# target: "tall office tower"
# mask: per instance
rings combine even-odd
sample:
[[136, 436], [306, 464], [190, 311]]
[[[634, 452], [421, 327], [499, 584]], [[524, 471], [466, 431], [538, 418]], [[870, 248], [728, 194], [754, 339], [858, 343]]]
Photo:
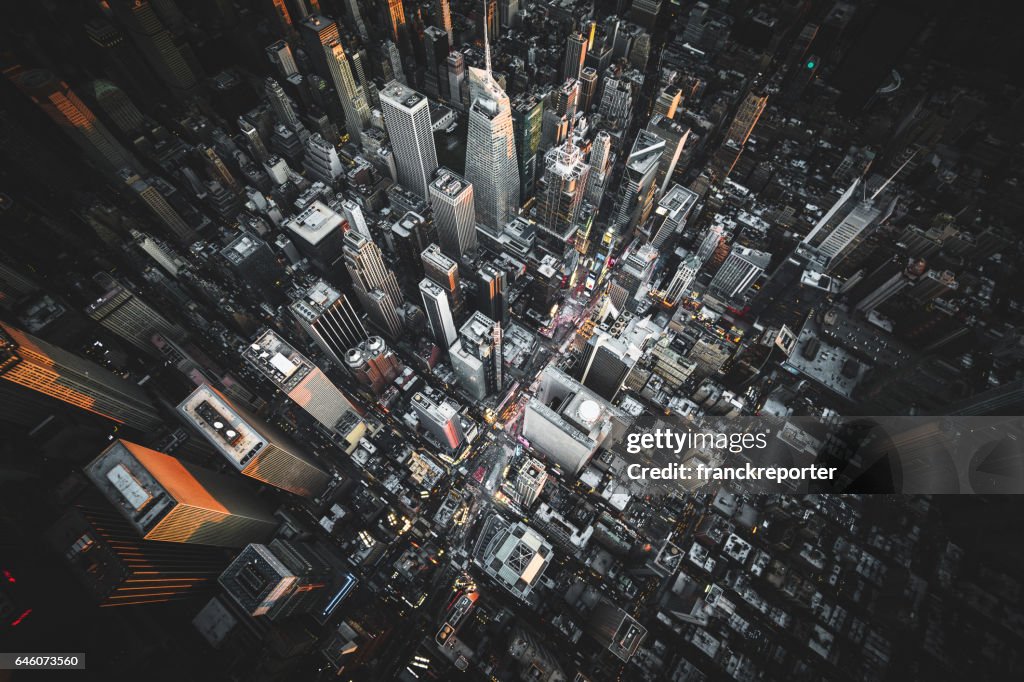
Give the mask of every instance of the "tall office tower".
[[620, 128], [626, 128], [632, 113], [633, 105], [633, 97], [632, 90], [628, 82], [623, 78], [612, 78], [606, 75], [604, 81], [599, 109], [600, 115]]
[[400, 335], [403, 325], [397, 309], [405, 303], [397, 281], [393, 272], [385, 266], [379, 247], [374, 243], [355, 231], [349, 231], [344, 237], [344, 253], [345, 265], [352, 279], [355, 292], [357, 297], [373, 323], [394, 338]]
[[105, 293], [86, 307], [85, 312], [89, 317], [120, 338], [143, 352], [155, 354], [156, 350], [151, 341], [152, 334], [157, 333], [176, 341], [185, 339], [186, 333], [182, 327], [169, 321], [119, 282], [105, 273], [100, 273], [93, 279], [103, 288]]
[[689, 290], [700, 268], [701, 264], [696, 254], [688, 254], [681, 261], [664, 294], [664, 302], [670, 306], [676, 305], [679, 301]]
[[437, 170], [429, 187], [430, 201], [433, 207], [440, 245], [445, 254], [456, 260], [475, 254], [478, 248], [477, 240], [473, 186], [452, 171], [442, 167]]
[[440, 285], [428, 278], [424, 278], [419, 285], [430, 330], [434, 339], [441, 348], [448, 349], [457, 341], [457, 334], [454, 321], [446, 292]]
[[864, 180], [858, 177], [808, 234], [797, 248], [827, 273], [832, 271], [870, 234], [883, 222], [890, 217], [895, 207], [895, 199], [889, 200], [881, 195], [895, 174], [869, 197], [863, 185]]
[[246, 141], [246, 145], [249, 151], [258, 163], [262, 163], [266, 161], [270, 155], [260, 134], [258, 129], [242, 115], [237, 118], [239, 129]]
[[230, 269], [236, 277], [237, 281], [244, 290], [248, 291], [253, 298], [259, 300], [280, 298], [278, 283], [283, 277], [283, 270], [277, 262], [276, 256], [267, 243], [252, 233], [243, 231], [221, 251], [221, 255], [227, 262]]
[[665, 147], [659, 161], [655, 182], [658, 195], [663, 194], [672, 183], [672, 179], [679, 159], [690, 134], [690, 129], [660, 114], [656, 114], [650, 119], [646, 130], [665, 142]]
[[291, 76], [299, 72], [293, 55], [290, 46], [283, 40], [278, 40], [266, 47], [265, 50], [270, 62], [273, 64], [278, 73], [279, 77], [286, 80]]
[[597, 91], [598, 75], [597, 71], [591, 67], [585, 67], [581, 72], [579, 79], [580, 85], [578, 109], [587, 114], [594, 102], [595, 96]]
[[430, 244], [421, 254], [421, 259], [425, 275], [444, 289], [451, 304], [452, 312], [456, 319], [460, 319], [463, 305], [458, 266], [457, 262], [445, 255], [437, 244]]
[[308, 257], [322, 270], [329, 270], [341, 258], [344, 248], [343, 218], [319, 200], [315, 200], [300, 213], [285, 222], [285, 226], [299, 251]]
[[291, 100], [280, 85], [275, 79], [268, 77], [264, 83], [264, 90], [267, 97], [276, 120], [291, 130], [295, 130], [300, 126], [299, 121], [292, 105]]
[[220, 576], [219, 583], [226, 593], [250, 616], [265, 616], [272, 621], [281, 621], [293, 616], [322, 611], [330, 598], [329, 589], [332, 582], [332, 567], [315, 546], [304, 542], [275, 539], [269, 545], [251, 544], [245, 547]]
[[313, 133], [306, 141], [306, 152], [303, 163], [304, 168], [308, 176], [331, 187], [343, 173], [343, 168], [335, 146], [328, 142], [318, 133]]
[[477, 36], [485, 36], [485, 41], [491, 39], [497, 39], [500, 34], [500, 17], [497, 0], [483, 0], [483, 8], [477, 15]]
[[567, 80], [552, 93], [555, 114], [565, 117], [571, 123], [574, 119], [578, 103], [579, 95], [579, 79], [573, 78]]
[[633, 366], [638, 359], [638, 355], [627, 344], [605, 332], [599, 332], [590, 338], [586, 350], [587, 355], [580, 372], [580, 382], [587, 388], [606, 400], [611, 401], [618, 392]]
[[458, 448], [464, 440], [464, 436], [456, 407], [447, 401], [437, 402], [420, 392], [416, 392], [413, 397], [411, 404], [421, 426], [444, 446], [451, 450]]
[[465, 61], [462, 52], [452, 50], [447, 59], [449, 84], [449, 93], [450, 101], [458, 110], [465, 110], [466, 106], [463, 100], [463, 92], [465, 88]]
[[359, 381], [369, 387], [376, 395], [380, 395], [386, 387], [392, 383], [401, 371], [402, 367], [398, 359], [382, 338], [378, 336], [372, 336], [347, 351], [345, 357], [346, 366]]
[[120, 176], [123, 181], [150, 210], [160, 222], [175, 237], [184, 242], [194, 239], [196, 234], [192, 227], [186, 223], [153, 184], [143, 179], [134, 171], [127, 169], [121, 169]]
[[665, 140], [645, 130], [640, 130], [626, 162], [620, 185], [620, 191], [614, 213], [613, 223], [619, 230], [619, 234], [628, 234], [638, 225], [646, 221], [652, 209], [656, 188], [657, 172], [661, 158], [665, 151]]
[[391, 38], [396, 44], [401, 45], [408, 40], [407, 27], [403, 4], [402, 0], [387, 0], [391, 33]]
[[749, 91], [740, 105], [726, 134], [725, 140], [734, 142], [737, 146], [741, 147], [746, 144], [767, 103], [767, 95], [760, 95]]
[[282, 33], [289, 34], [294, 31], [292, 19], [287, 7], [286, 0], [272, 0], [273, 12], [277, 19], [278, 25]]
[[682, 99], [682, 90], [677, 86], [668, 85], [660, 91], [654, 105], [654, 113], [659, 114], [669, 119], [674, 119], [677, 111]]
[[742, 293], [764, 272], [770, 261], [770, 254], [735, 244], [725, 261], [719, 269], [709, 286], [709, 293], [716, 294], [729, 298], [735, 297]]
[[[408, 85], [408, 79], [404, 71], [402, 60], [401, 52], [396, 43], [389, 39], [384, 42], [384, 52], [388, 60], [386, 66], [390, 71], [394, 80], [404, 85]], [[389, 76], [385, 68], [385, 77]]]
[[662, 219], [659, 225], [655, 219], [657, 227], [650, 236], [650, 243], [656, 248], [660, 250], [671, 240], [683, 232], [687, 219], [700, 196], [695, 192], [676, 184], [671, 186], [667, 192], [662, 195], [655, 210], [656, 217]]
[[212, 588], [226, 561], [221, 550], [213, 547], [153, 541], [140, 538], [138, 532], [114, 510], [100, 501], [94, 505], [75, 506], [62, 515], [45, 533], [46, 543], [57, 553], [63, 556], [76, 578], [90, 593], [100, 607], [111, 607], [161, 603], [191, 598]]
[[370, 108], [366, 100], [362, 87], [357, 84], [345, 52], [340, 42], [336, 40], [332, 40], [323, 46], [325, 57], [330, 73], [331, 79], [345, 115], [345, 125], [350, 136], [355, 137], [370, 123]]
[[544, 107], [544, 100], [531, 93], [522, 93], [512, 100], [511, 105], [520, 184], [520, 202], [524, 201], [533, 194], [537, 176], [537, 155], [541, 144]]
[[657, 22], [658, 15], [662, 4], [661, 0], [635, 0], [631, 5], [629, 17], [636, 24], [649, 30], [653, 30]]
[[96, 364], [76, 356], [7, 324], [0, 323], [0, 380], [0, 392], [6, 405], [16, 405], [31, 398], [34, 392], [142, 431], [154, 431], [160, 427], [162, 420], [145, 392], [135, 384], [118, 377]]
[[566, 245], [576, 230], [580, 207], [583, 202], [590, 168], [585, 162], [580, 149], [569, 139], [563, 145], [550, 149], [545, 155], [545, 170], [537, 194], [537, 220], [541, 228], [538, 235], [538, 245], [556, 256], [561, 256]]
[[370, 41], [370, 32], [367, 31], [367, 23], [362, 20], [362, 13], [359, 9], [359, 4], [358, 0], [345, 0], [345, 14], [348, 18], [349, 22], [355, 27], [355, 31], [359, 34], [359, 38], [366, 41]]
[[480, 312], [475, 312], [459, 330], [459, 338], [451, 349], [450, 360], [460, 386], [476, 399], [481, 400], [503, 387], [502, 325]]
[[499, 0], [499, 22], [503, 27], [512, 28], [516, 26], [518, 20], [517, 15], [519, 11], [519, 0]]
[[346, 415], [356, 410], [347, 397], [326, 376], [323, 371], [271, 329], [260, 334], [242, 353], [244, 359], [329, 431], [335, 431], [339, 423], [346, 420]]
[[197, 77], [186, 57], [190, 50], [187, 46], [179, 46], [164, 25], [151, 3], [144, 0], [115, 0], [107, 3], [121, 25], [127, 29], [129, 35], [150, 66], [171, 90], [180, 95], [190, 94], [197, 85]]
[[647, 634], [646, 628], [619, 607], [603, 597], [587, 616], [585, 631], [623, 662], [628, 662], [638, 650]]
[[579, 79], [585, 63], [588, 41], [580, 32], [576, 32], [569, 35], [567, 39], [564, 58], [563, 80], [575, 79]]
[[443, 30], [435, 26], [428, 26], [424, 31], [424, 44], [426, 60], [424, 78], [424, 88], [428, 96], [445, 100], [449, 100], [447, 60], [450, 48], [448, 34]]
[[525, 508], [529, 508], [536, 502], [546, 483], [548, 475], [543, 463], [532, 457], [525, 457], [516, 473], [515, 482], [515, 489], [520, 505]]
[[450, 7], [450, 0], [435, 0], [435, 6], [434, 10], [440, 27], [445, 30], [449, 37], [449, 44], [454, 46], [454, 38]]
[[392, 145], [397, 167], [399, 184], [425, 200], [429, 197], [428, 187], [432, 177], [438, 166], [428, 102], [427, 98], [397, 81], [391, 81], [380, 94], [380, 99], [387, 131]]
[[226, 165], [213, 148], [206, 145], [200, 144], [198, 148], [202, 157], [205, 162], [208, 169], [218, 183], [234, 194], [239, 194], [243, 191], [240, 183], [236, 180]]
[[599, 206], [610, 175], [612, 165], [611, 136], [605, 131], [599, 131], [592, 144], [588, 164], [590, 168], [585, 193], [586, 200], [595, 206]]
[[540, 583], [543, 573], [553, 558], [553, 549], [550, 543], [539, 533], [520, 521], [510, 524], [495, 512], [484, 519], [478, 538], [473, 546], [473, 562], [488, 576], [518, 599], [527, 602], [533, 589]]
[[477, 275], [478, 290], [477, 295], [477, 309], [489, 318], [495, 320], [506, 327], [508, 323], [507, 276], [505, 271], [490, 263], [485, 263], [478, 268]]
[[83, 470], [86, 475], [140, 535], [149, 540], [237, 547], [270, 537], [280, 525], [267, 506], [239, 480], [124, 440], [116, 440]]
[[298, 29], [306, 53], [312, 65], [314, 72], [325, 80], [331, 81], [331, 72], [326, 47], [332, 43], [339, 41], [339, 30], [337, 24], [329, 18], [319, 14], [310, 14], [301, 21]]
[[360, 205], [354, 201], [349, 199], [342, 200], [342, 211], [346, 220], [349, 224], [350, 228], [358, 232], [368, 239], [372, 239], [372, 236]]
[[321, 279], [314, 284], [289, 306], [289, 310], [313, 341], [340, 367], [345, 367], [344, 358], [347, 350], [356, 346], [370, 336], [348, 298]]
[[393, 264], [393, 271], [401, 273], [403, 282], [409, 284], [419, 281], [423, 275], [420, 255], [427, 246], [437, 241], [436, 230], [433, 223], [417, 213], [410, 211], [404, 214], [399, 220], [393, 223], [387, 237], [390, 249], [394, 254], [396, 258]]
[[588, 388], [553, 365], [549, 365], [542, 373], [535, 397], [529, 400], [523, 414], [522, 433], [535, 449], [568, 474], [575, 475], [585, 467], [590, 458], [607, 439], [624, 433], [626, 424], [624, 413]]
[[100, 108], [114, 123], [121, 132], [128, 134], [138, 131], [144, 123], [144, 117], [125, 92], [113, 83], [107, 80], [99, 79], [91, 83], [92, 94]]
[[[177, 406], [178, 412], [239, 472], [261, 482], [306, 498], [313, 498], [322, 493], [330, 481], [330, 475], [303, 452], [302, 448], [274, 427], [251, 414], [205, 383], [199, 387]], [[306, 402], [315, 398], [306, 393]]]
[[4, 70], [5, 75], [81, 148], [89, 159], [101, 169], [110, 172], [116, 172], [126, 167], [134, 169], [138, 165], [132, 154], [121, 145], [106, 127], [64, 82], [58, 80], [50, 71], [39, 69], [25, 69], [20, 66], [13, 66]]
[[520, 191], [517, 158], [509, 98], [494, 79], [491, 70], [489, 43], [485, 34], [485, 69], [470, 68], [472, 104], [468, 115], [466, 153], [466, 178], [474, 187], [478, 222], [494, 234], [499, 234], [517, 212]]
[[720, 225], [712, 225], [708, 229], [703, 238], [697, 252], [698, 259], [702, 265], [708, 261], [716, 251], [720, 249], [726, 238], [724, 232], [724, 228]]
[[898, 256], [879, 266], [854, 286], [848, 294], [849, 301], [855, 302], [854, 310], [865, 315], [903, 291], [925, 273], [926, 263], [920, 259], [906, 259]]

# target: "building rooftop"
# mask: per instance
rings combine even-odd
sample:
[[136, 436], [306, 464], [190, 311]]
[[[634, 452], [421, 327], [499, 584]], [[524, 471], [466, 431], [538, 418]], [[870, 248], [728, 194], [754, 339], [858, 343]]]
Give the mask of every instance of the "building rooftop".
[[293, 218], [288, 221], [286, 225], [296, 235], [312, 245], [316, 245], [334, 230], [339, 228], [343, 221], [342, 217], [320, 201], [316, 200]]
[[178, 410], [190, 424], [199, 430], [202, 435], [238, 469], [242, 470], [256, 454], [260, 452], [266, 444], [265, 439], [230, 406], [220, 394], [207, 385], [202, 385], [178, 405]]
[[248, 347], [242, 352], [241, 356], [286, 393], [295, 388], [308, 374], [317, 369], [315, 365], [272, 330], [266, 330]]

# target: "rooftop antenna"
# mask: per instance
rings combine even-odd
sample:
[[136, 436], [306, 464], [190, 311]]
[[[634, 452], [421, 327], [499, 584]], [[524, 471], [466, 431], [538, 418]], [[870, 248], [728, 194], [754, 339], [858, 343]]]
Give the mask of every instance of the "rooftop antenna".
[[917, 150], [916, 149], [882, 185], [879, 189], [874, 192], [870, 199], [872, 201], [882, 192], [903, 169], [916, 155]]

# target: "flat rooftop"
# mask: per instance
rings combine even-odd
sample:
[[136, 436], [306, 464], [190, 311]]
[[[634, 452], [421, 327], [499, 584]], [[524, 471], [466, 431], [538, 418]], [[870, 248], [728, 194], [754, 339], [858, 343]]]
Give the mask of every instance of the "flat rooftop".
[[316, 368], [308, 359], [273, 331], [267, 329], [242, 352], [243, 358], [272, 381], [277, 386], [286, 392], [290, 392], [308, 375]]
[[198, 388], [182, 402], [178, 406], [178, 411], [222, 454], [239, 470], [243, 469], [253, 457], [261, 451], [265, 445], [265, 439], [249, 424], [215, 391], [206, 385]]
[[314, 246], [334, 230], [339, 228], [343, 221], [342, 217], [317, 199], [296, 216], [287, 222], [287, 227], [298, 236]]

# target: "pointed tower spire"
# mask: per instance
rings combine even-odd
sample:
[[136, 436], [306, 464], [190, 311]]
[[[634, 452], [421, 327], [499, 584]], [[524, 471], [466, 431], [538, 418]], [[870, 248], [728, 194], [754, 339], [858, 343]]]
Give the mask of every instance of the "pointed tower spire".
[[488, 29], [488, 0], [483, 0], [483, 21], [482, 21], [484, 29], [484, 45], [485, 69], [489, 77], [492, 76]]
[[872, 195], [870, 199], [872, 201], [887, 187], [906, 166], [916, 155], [917, 151], [916, 149], [896, 170]]

